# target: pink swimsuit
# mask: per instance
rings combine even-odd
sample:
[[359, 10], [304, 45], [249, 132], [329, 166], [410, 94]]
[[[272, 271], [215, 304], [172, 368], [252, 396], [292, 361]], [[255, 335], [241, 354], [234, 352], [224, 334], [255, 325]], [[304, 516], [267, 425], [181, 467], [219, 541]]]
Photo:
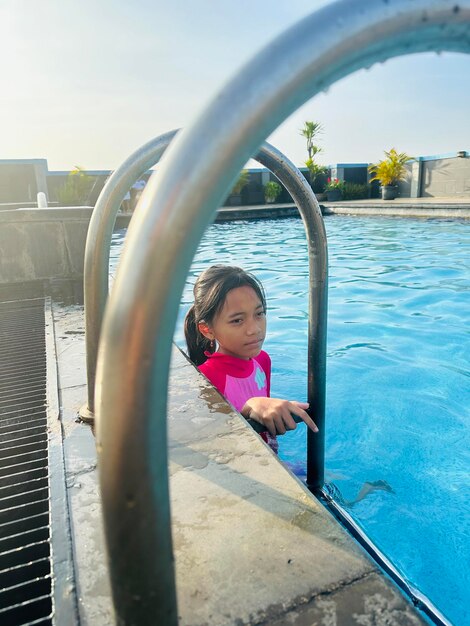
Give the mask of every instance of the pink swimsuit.
[[[207, 354], [207, 360], [198, 368], [239, 413], [247, 401], [253, 397], [269, 397], [270, 391], [271, 359], [266, 352], [262, 351], [257, 357], [247, 360], [219, 353]], [[277, 453], [278, 446], [276, 438], [265, 432], [260, 435], [272, 448]]]

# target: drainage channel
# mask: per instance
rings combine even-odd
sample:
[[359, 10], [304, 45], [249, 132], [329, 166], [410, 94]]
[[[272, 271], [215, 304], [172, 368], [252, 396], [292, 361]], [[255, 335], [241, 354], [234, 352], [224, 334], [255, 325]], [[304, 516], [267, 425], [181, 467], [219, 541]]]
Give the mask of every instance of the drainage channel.
[[[70, 599], [73, 582], [69, 536], [67, 530], [61, 529], [54, 548], [51, 521], [55, 516], [67, 521], [65, 491], [63, 469], [63, 460], [58, 409], [55, 365], [47, 355], [47, 344], [52, 345], [46, 334], [47, 327], [51, 339], [52, 320], [49, 301], [43, 298], [0, 303], [0, 587], [0, 622], [2, 626], [34, 624], [49, 625], [58, 624], [57, 615], [65, 611], [73, 623], [75, 614], [74, 601]], [[53, 562], [56, 557], [60, 557], [61, 581], [54, 570]], [[52, 477], [51, 467], [59, 471], [59, 476]], [[53, 504], [55, 492], [60, 510]], [[69, 597], [64, 606], [63, 597]], [[52, 385], [49, 379], [52, 372]]]

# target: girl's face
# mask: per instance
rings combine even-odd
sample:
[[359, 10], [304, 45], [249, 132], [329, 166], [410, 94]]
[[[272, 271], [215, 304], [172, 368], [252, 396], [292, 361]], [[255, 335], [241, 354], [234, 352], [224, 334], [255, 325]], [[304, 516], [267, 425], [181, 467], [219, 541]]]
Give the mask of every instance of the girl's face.
[[253, 288], [248, 286], [242, 286], [229, 291], [223, 306], [211, 325], [200, 323], [199, 330], [208, 339], [218, 341], [218, 352], [247, 360], [258, 355], [261, 350], [266, 335], [266, 314], [262, 303]]

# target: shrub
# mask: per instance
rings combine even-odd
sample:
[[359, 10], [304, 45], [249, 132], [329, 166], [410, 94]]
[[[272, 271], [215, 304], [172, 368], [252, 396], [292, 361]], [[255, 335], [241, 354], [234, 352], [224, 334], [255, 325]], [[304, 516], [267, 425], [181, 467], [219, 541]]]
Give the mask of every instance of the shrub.
[[81, 167], [75, 165], [75, 169], [69, 173], [66, 180], [62, 186], [57, 189], [57, 198], [60, 206], [77, 206], [84, 205], [87, 203], [89, 195], [95, 181], [95, 177], [87, 175]]
[[282, 188], [280, 184], [274, 181], [270, 181], [265, 184], [264, 189], [264, 195], [266, 201], [275, 201], [282, 192]]
[[250, 175], [248, 170], [244, 168], [241, 172], [239, 177], [233, 187], [231, 191], [231, 194], [239, 195], [246, 185], [248, 184]]
[[355, 183], [345, 182], [343, 188], [343, 200], [349, 200], [364, 199], [369, 197], [369, 188], [367, 184], [361, 184]]
[[327, 182], [325, 186], [325, 191], [331, 191], [336, 190], [343, 191], [345, 183], [337, 178], [328, 178]]

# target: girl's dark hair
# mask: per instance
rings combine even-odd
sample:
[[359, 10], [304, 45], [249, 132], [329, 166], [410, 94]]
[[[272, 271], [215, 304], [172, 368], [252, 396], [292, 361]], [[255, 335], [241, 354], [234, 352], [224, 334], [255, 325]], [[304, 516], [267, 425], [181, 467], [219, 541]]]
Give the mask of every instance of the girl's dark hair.
[[190, 359], [197, 365], [204, 363], [207, 359], [205, 352], [215, 352], [215, 347], [211, 345], [211, 341], [202, 335], [198, 328], [198, 324], [202, 322], [211, 325], [214, 319], [224, 305], [228, 292], [238, 287], [249, 286], [254, 290], [266, 311], [266, 301], [263, 287], [256, 277], [242, 269], [234, 266], [214, 265], [205, 270], [197, 279], [193, 288], [194, 298], [194, 303], [187, 313], [184, 324], [184, 330]]

